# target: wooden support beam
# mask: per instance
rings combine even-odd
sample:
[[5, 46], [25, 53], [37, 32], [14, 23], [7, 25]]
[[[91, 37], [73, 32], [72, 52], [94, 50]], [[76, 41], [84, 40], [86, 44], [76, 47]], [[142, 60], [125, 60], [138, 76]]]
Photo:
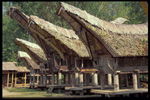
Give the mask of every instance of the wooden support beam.
[[114, 91], [118, 91], [119, 89], [119, 78], [117, 73], [115, 73], [114, 75], [113, 73], [114, 79]]
[[13, 87], [13, 84], [14, 72], [12, 72], [12, 80], [11, 87]]
[[41, 74], [40, 79], [40, 85], [44, 84], [43, 83], [42, 81], [43, 79], [42, 80], [43, 76]]
[[15, 87], [17, 83], [17, 73], [15, 73]]
[[112, 84], [112, 74], [108, 74], [108, 85], [111, 86]]
[[37, 84], [39, 84], [39, 76], [37, 76]]
[[80, 73], [79, 76], [80, 80], [79, 84], [80, 82], [80, 87], [83, 87], [83, 73]]
[[58, 72], [58, 85], [61, 85], [61, 72]]
[[122, 86], [122, 74], [119, 74], [118, 78], [119, 76], [119, 87], [121, 90]]
[[101, 90], [105, 89], [105, 83], [104, 85], [105, 76], [104, 72], [101, 72], [100, 75], [100, 80], [101, 86]]
[[30, 88], [32, 83], [32, 77], [30, 73]]
[[92, 85], [94, 86], [98, 86], [98, 77], [97, 73], [92, 73]]
[[33, 76], [33, 88], [35, 85], [35, 76]]
[[25, 79], [24, 77], [25, 82], [24, 80], [25, 83], [24, 83], [26, 87], [26, 78], [27, 80], [26, 76], [26, 72], [25, 74]]
[[137, 73], [137, 76], [138, 88], [140, 88], [140, 75], [141, 74]]
[[75, 72], [75, 85], [78, 85], [79, 81], [79, 73], [77, 72]]
[[137, 78], [137, 73], [136, 72], [132, 74], [133, 80], [133, 89], [136, 90], [138, 89]]
[[8, 71], [7, 78], [7, 88], [9, 85], [9, 73]]

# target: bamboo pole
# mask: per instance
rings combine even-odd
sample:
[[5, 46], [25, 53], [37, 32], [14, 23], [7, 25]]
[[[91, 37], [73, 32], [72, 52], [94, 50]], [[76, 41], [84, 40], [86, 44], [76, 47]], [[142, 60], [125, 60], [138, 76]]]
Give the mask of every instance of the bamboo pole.
[[7, 78], [7, 88], [9, 85], [9, 73], [8, 71]]

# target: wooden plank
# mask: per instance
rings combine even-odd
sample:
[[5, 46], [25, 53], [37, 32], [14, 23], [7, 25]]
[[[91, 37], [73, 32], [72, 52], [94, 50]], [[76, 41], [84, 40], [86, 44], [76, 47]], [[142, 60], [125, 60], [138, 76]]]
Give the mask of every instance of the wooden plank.
[[148, 93], [148, 89], [142, 88], [140, 88], [136, 90], [130, 89], [121, 89], [117, 91], [114, 91], [114, 89], [101, 90], [97, 89], [91, 89], [91, 93], [105, 94], [108, 95], [117, 95], [126, 94], [139, 93]]

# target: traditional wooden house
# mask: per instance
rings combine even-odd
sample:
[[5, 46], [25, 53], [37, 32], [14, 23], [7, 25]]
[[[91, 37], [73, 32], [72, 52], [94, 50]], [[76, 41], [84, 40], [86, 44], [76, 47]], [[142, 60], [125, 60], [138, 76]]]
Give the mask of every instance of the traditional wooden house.
[[[75, 65], [75, 56], [80, 55], [82, 59], [83, 58], [85, 58], [88, 60], [84, 60], [85, 65], [84, 66], [90, 65], [92, 64], [90, 60], [87, 59], [88, 57], [88, 55], [84, 45], [83, 45], [81, 41], [79, 41], [77, 36], [75, 35], [73, 31], [69, 30], [66, 31], [66, 29], [60, 28], [54, 25], [53, 26], [50, 22], [50, 24], [45, 21], [43, 24], [48, 25], [48, 27], [53, 27], [55, 29], [56, 29], [55, 27], [57, 27], [59, 32], [62, 32], [61, 33], [60, 35], [60, 33], [57, 35], [59, 36], [53, 36], [54, 34], [57, 30], [56, 31], [51, 28], [49, 29], [52, 29], [53, 35], [49, 34], [51, 38], [52, 37], [57, 38], [57, 37], [60, 39], [52, 39], [54, 40], [49, 42], [48, 38], [47, 40], [46, 38], [47, 38], [45, 33], [39, 33], [44, 31], [42, 29], [35, 31], [35, 27], [31, 28], [29, 27], [32, 27], [34, 23], [33, 19], [36, 19], [36, 23], [38, 19], [37, 20], [35, 16], [32, 16], [32, 18], [30, 18], [30, 22], [28, 24], [28, 16], [22, 13], [17, 9], [15, 8], [11, 8], [9, 12], [9, 15], [19, 22], [28, 32], [30, 32], [33, 37], [36, 35], [33, 33], [37, 33], [41, 39], [45, 40], [49, 46], [50, 47], [52, 47], [56, 52], [57, 50], [57, 54], [59, 54], [59, 55], [63, 60], [65, 57], [66, 62], [69, 62], [70, 64], [70, 61], [67, 61], [66, 58], [70, 60], [67, 56], [68, 55], [72, 55], [72, 60], [71, 60], [73, 64], [71, 65]], [[98, 71], [96, 70], [92, 68], [93, 69], [88, 69], [81, 71], [84, 72], [82, 71], [90, 72], [94, 72]], [[63, 42], [62, 39], [65, 38], [66, 42]], [[79, 59], [80, 63], [80, 67], [81, 66], [81, 62], [83, 61], [80, 60]], [[82, 50], [77, 50], [76, 48], [80, 48]], [[76, 75], [72, 75], [76, 77], [79, 75], [77, 74]], [[59, 45], [58, 47], [56, 43], [59, 43]], [[71, 51], [72, 47], [74, 51]], [[86, 62], [90, 63], [86, 65]], [[70, 44], [70, 41], [74, 41], [72, 42]], [[53, 60], [51, 64], [53, 65]], [[45, 36], [41, 35], [44, 34], [45, 34]], [[47, 46], [43, 47], [46, 48], [47, 48]], [[72, 44], [74, 45], [76, 46], [72, 46]], [[45, 44], [44, 42], [41, 43]], [[36, 26], [40, 27], [37, 25], [36, 25]], [[63, 38], [61, 38], [62, 35]], [[95, 76], [97, 75], [95, 74], [94, 74]], [[79, 82], [77, 81], [76, 81], [77, 83]], [[66, 54], [69, 53], [71, 54]], [[86, 55], [85, 57], [83, 56]], [[69, 76], [68, 78], [70, 79]], [[40, 18], [39, 20], [41, 20]], [[48, 28], [47, 30], [49, 30]], [[75, 83], [74, 81], [73, 83]], [[50, 52], [49, 53], [50, 55]], [[78, 53], [80, 54], [77, 54]], [[69, 69], [70, 71], [70, 68]], [[93, 82], [94, 84], [94, 81]]]
[[[78, 35], [85, 45], [92, 60], [94, 65], [97, 69], [102, 70], [101, 73], [100, 77], [101, 81], [101, 89], [104, 89], [104, 81], [103, 74], [113, 74], [113, 80], [114, 90], [117, 91], [122, 87], [118, 84], [120, 83], [121, 85], [121, 76], [124, 74], [132, 74], [132, 80], [133, 85], [132, 86], [134, 90], [138, 89], [139, 82], [138, 81], [139, 77], [137, 78], [138, 74], [143, 73], [148, 73], [148, 25], [147, 23], [134, 25], [130, 24], [131, 25], [123, 24], [117, 24], [105, 21], [95, 17], [95, 16], [89, 14], [85, 11], [80, 10], [80, 9], [65, 3], [61, 2], [57, 10], [56, 14], [60, 16], [68, 22], [75, 32]], [[128, 84], [128, 79], [126, 79], [126, 83]]]
[[27, 87], [30, 82], [29, 81], [30, 76], [29, 78], [30, 70], [26, 69], [28, 68], [23, 66], [18, 66], [17, 69], [17, 73], [15, 79], [15, 83], [16, 81], [15, 86], [16, 87]]
[[15, 83], [16, 85], [16, 79], [15, 81], [17, 72], [17, 66], [16, 68], [15, 62], [3, 62], [2, 65], [2, 84], [4, 87], [8, 86], [6, 87], [11, 87], [9, 86], [14, 87]]
[[30, 56], [25, 52], [21, 51], [18, 51], [18, 58], [21, 59], [30, 71], [30, 76], [29, 74], [30, 78], [30, 88], [35, 86], [35, 85], [39, 84], [40, 69], [40, 66], [34, 62]]
[[[42, 38], [51, 46], [53, 45], [53, 46], [56, 51], [58, 50], [60, 57], [65, 58], [64, 60], [65, 60], [69, 70], [72, 71], [73, 75], [72, 73], [72, 81], [74, 81], [74, 78], [73, 77], [77, 77], [75, 79], [76, 80], [73, 85], [75, 86], [79, 86], [83, 87], [83, 78], [80, 78], [80, 85], [79, 83], [79, 75], [81, 75], [80, 77], [83, 77], [82, 72], [85, 73], [93, 73], [92, 84], [93, 85], [97, 86], [98, 85], [98, 81], [93, 79], [95, 78], [93, 77], [97, 77], [97, 71], [93, 66], [91, 60], [90, 58], [89, 60], [89, 55], [87, 50], [83, 43], [79, 40], [78, 36], [74, 33], [74, 31], [63, 28], [50, 23], [36, 16], [30, 16], [29, 21], [32, 22], [32, 23], [29, 28], [36, 33]], [[88, 80], [90, 79], [85, 79]], [[84, 69], [85, 67], [85, 71]], [[78, 74], [79, 73], [81, 74]]]

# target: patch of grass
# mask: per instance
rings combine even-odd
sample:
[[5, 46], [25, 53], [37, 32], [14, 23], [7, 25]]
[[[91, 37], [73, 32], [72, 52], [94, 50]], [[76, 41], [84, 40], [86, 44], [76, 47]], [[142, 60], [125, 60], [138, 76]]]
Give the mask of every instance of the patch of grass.
[[46, 93], [44, 91], [40, 91], [36, 89], [23, 88], [5, 88], [10, 92], [37, 92], [35, 93], [39, 92], [37, 93], [43, 93], [41, 92]]

